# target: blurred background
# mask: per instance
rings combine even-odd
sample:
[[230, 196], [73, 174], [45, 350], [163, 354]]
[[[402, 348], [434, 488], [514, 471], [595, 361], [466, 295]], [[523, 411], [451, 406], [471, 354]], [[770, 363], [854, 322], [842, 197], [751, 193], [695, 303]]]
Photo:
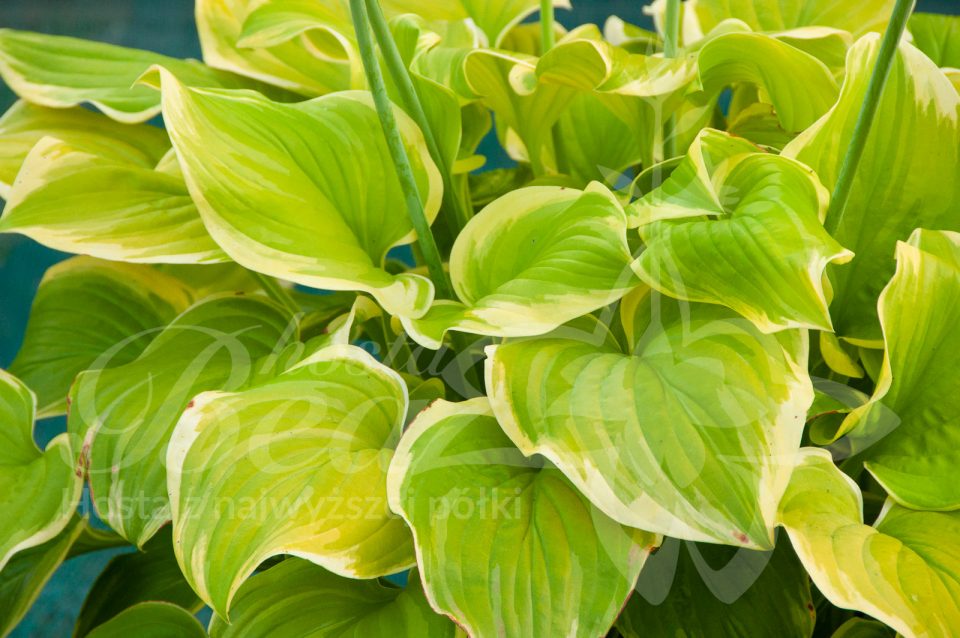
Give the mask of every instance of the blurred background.
[[[0, 0], [0, 26], [90, 39], [150, 50], [176, 57], [201, 57], [193, 16], [194, 0]], [[25, 238], [14, 235], [0, 235], [0, 369], [8, 366], [19, 348], [33, 296], [45, 269], [68, 255], [44, 248]], [[91, 554], [74, 559], [63, 565], [47, 586], [29, 614], [12, 635], [16, 638], [70, 635], [87, 589], [116, 551]], [[591, 22], [601, 25], [609, 15], [615, 14], [630, 22], [652, 29], [652, 24], [642, 13], [645, 0], [572, 0], [573, 11], [557, 11], [557, 19], [568, 27]], [[918, 11], [960, 14], [960, 0], [918, 0]], [[37, 437], [41, 446], [65, 427], [61, 418], [37, 424]], [[0, 113], [13, 103], [15, 97], [0, 81]]]

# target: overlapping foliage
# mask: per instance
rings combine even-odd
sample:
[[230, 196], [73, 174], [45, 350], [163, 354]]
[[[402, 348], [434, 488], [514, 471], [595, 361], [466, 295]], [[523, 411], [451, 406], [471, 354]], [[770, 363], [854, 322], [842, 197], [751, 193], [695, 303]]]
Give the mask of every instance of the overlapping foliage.
[[[0, 233], [17, 233], [76, 256], [49, 270], [40, 285], [20, 352], [0, 380], [0, 631], [12, 630], [62, 561], [107, 547], [134, 546], [110, 564], [90, 591], [75, 629], [76, 636], [618, 636], [952, 636], [960, 634], [960, 100], [960, 18], [916, 14], [907, 0], [658, 0], [648, 7], [656, 33], [619, 19], [566, 31], [553, 19], [563, 0], [196, 0], [203, 62], [68, 38], [0, 29], [0, 76], [21, 99], [0, 119]], [[66, 431], [41, 450], [34, 441], [34, 420], [67, 414]], [[499, 144], [511, 166], [483, 171], [486, 150]], [[193, 616], [203, 604], [214, 614], [206, 629]], [[77, 509], [86, 491], [95, 515]]]

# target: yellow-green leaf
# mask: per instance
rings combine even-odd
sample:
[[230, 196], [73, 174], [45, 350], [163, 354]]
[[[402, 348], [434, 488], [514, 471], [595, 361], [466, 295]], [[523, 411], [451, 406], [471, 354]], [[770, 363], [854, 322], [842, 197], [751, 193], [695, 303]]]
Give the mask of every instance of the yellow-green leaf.
[[278, 554], [291, 554], [310, 560], [334, 572], [352, 578], [369, 578], [398, 572], [415, 564], [410, 530], [387, 508], [386, 475], [405, 419], [408, 397], [402, 378], [356, 346], [334, 345], [320, 350], [273, 379], [236, 393], [212, 392], [199, 395], [177, 424], [166, 456], [176, 552], [184, 575], [201, 597], [224, 619], [241, 584], [263, 560]]
[[28, 236], [42, 244], [61, 251], [91, 255], [109, 260], [148, 263], [216, 263], [230, 260], [207, 233], [174, 159], [165, 161], [159, 168], [145, 167], [89, 152], [80, 146], [47, 136], [36, 144], [26, 158], [10, 193], [0, 224], [0, 233], [13, 232]]
[[641, 288], [621, 300], [621, 318], [627, 342], [619, 347], [568, 338], [537, 338], [487, 347], [486, 385], [499, 423], [524, 454], [544, 454], [605, 513], [624, 524], [679, 538], [765, 549], [772, 548], [777, 503], [787, 483], [800, 442], [806, 412], [814, 397], [806, 370], [807, 352], [806, 333], [795, 330], [764, 336], [752, 323], [719, 306], [676, 302]]
[[263, 365], [269, 369], [270, 360], [259, 360], [281, 350], [298, 336], [288, 313], [264, 298], [229, 294], [209, 298], [187, 309], [166, 327], [136, 360], [121, 366], [80, 373], [70, 393], [72, 402], [68, 426], [78, 467], [85, 472], [91, 487], [94, 504], [101, 517], [122, 536], [141, 547], [170, 517], [165, 459], [168, 441], [178, 419], [195, 394], [209, 390], [236, 390], [250, 381]]
[[425, 589], [432, 606], [455, 619], [472, 636], [605, 636], [626, 599], [652, 546], [657, 542], [653, 535], [621, 526], [594, 507], [557, 469], [539, 457], [526, 458], [509, 440], [497, 424], [486, 397], [462, 403], [437, 402], [420, 414], [405, 433], [390, 468], [388, 488], [391, 507], [405, 518], [414, 531], [418, 560]]
[[0, 571], [4, 568], [17, 552], [41, 545], [57, 536], [69, 523], [79, 502], [82, 485], [71, 458], [69, 440], [65, 434], [54, 438], [43, 452], [38, 448], [33, 437], [33, 429], [36, 412], [36, 397], [18, 378], [0, 369], [0, 496]]
[[[906, 240], [916, 227], [960, 231], [960, 128], [960, 96], [936, 65], [911, 45], [902, 43], [894, 58], [892, 68], [843, 213], [824, 222], [838, 242], [857, 254], [848, 265], [828, 271], [835, 295], [830, 311], [837, 334], [860, 345], [877, 347], [881, 338], [876, 306], [878, 294], [894, 272], [894, 249], [898, 240]], [[784, 156], [795, 158], [814, 169], [827, 188], [834, 188], [875, 65], [880, 44], [880, 36], [868, 35], [859, 40], [849, 53], [844, 83], [838, 103], [821, 119], [782, 150]]]
[[[391, 314], [418, 316], [426, 311], [433, 297], [433, 284], [423, 276], [402, 273], [394, 276], [383, 268], [388, 249], [415, 240], [401, 188], [370, 94], [363, 92], [343, 92], [291, 105], [272, 102], [254, 93], [187, 88], [170, 73], [161, 69], [164, 116], [190, 191], [211, 236], [230, 257], [249, 269], [317, 288], [369, 292]], [[441, 176], [429, 155], [422, 134], [411, 119], [397, 109], [397, 115], [428, 220], [436, 218], [442, 194]]]
[[833, 464], [829, 454], [824, 450], [805, 448], [780, 506], [780, 519], [806, 569], [820, 592], [836, 606], [860, 611], [882, 621], [908, 638], [951, 636], [960, 623], [960, 514], [909, 510], [888, 502], [876, 523], [871, 527], [863, 523], [862, 497], [859, 487]]

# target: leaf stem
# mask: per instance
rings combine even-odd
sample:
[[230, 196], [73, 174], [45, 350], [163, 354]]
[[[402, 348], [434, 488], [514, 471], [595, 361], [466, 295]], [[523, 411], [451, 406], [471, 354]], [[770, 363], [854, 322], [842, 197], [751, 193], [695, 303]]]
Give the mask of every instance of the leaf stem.
[[679, 49], [680, 27], [681, 5], [680, 0], [667, 0], [666, 6], [664, 28], [664, 56], [668, 58], [676, 58]]
[[854, 179], [865, 150], [866, 145], [892, 65], [895, 54], [906, 27], [907, 21], [915, 6], [916, 0], [897, 0], [889, 23], [883, 38], [878, 55], [855, 126], [853, 133], [834, 188], [826, 217], [825, 228], [832, 234], [839, 228], [851, 193]]
[[261, 287], [267, 294], [270, 298], [288, 310], [295, 316], [302, 311], [299, 306], [286, 289], [279, 285], [276, 279], [255, 271], [250, 271]]
[[[552, 0], [541, 0], [540, 4], [541, 18], [540, 24], [541, 28], [541, 55], [545, 54], [555, 46], [555, 12]], [[551, 134], [557, 173], [565, 174], [569, 172], [569, 168], [566, 158], [566, 149], [559, 122], [552, 125]]]
[[443, 149], [438, 143], [408, 69], [400, 53], [378, 0], [365, 0], [369, 19], [387, 69], [396, 86], [405, 111], [413, 118], [423, 133], [431, 157], [440, 170], [444, 184], [443, 201], [444, 209], [452, 212], [458, 233], [472, 216], [472, 212], [465, 209], [462, 205], [462, 198], [458, 197], [455, 188], [451, 168], [456, 158], [446, 156]]
[[377, 56], [364, 0], [350, 0], [351, 13], [363, 65], [393, 162], [405, 197], [408, 216], [417, 235], [417, 240], [430, 275], [441, 297], [453, 298], [451, 285], [442, 265], [442, 260], [425, 214], [413, 172], [387, 91]]
[[[664, 58], [677, 58], [679, 49], [681, 14], [681, 0], [667, 0], [665, 15], [664, 32]], [[666, 121], [666, 129], [663, 134], [663, 160], [670, 159], [677, 155], [675, 125], [676, 119], [672, 114]]]
[[545, 53], [555, 46], [555, 35], [554, 30], [555, 16], [553, 4], [552, 0], [541, 0], [540, 4], [541, 12], [541, 34], [542, 52]]

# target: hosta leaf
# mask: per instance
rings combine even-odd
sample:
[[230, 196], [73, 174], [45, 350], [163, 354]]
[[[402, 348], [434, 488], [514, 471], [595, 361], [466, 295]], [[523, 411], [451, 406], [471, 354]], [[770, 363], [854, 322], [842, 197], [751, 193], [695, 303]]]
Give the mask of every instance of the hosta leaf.
[[156, 170], [89, 152], [79, 146], [47, 136], [38, 143], [26, 158], [8, 199], [0, 225], [0, 232], [16, 232], [27, 236], [47, 246], [61, 251], [87, 254], [106, 259], [131, 262], [204, 263], [229, 261], [227, 256], [214, 242], [206, 230], [176, 164]]
[[126, 123], [144, 122], [160, 112], [160, 97], [149, 88], [134, 85], [140, 76], [152, 65], [161, 65], [175, 72], [183, 81], [192, 86], [215, 86], [229, 88], [263, 88], [237, 76], [214, 70], [194, 60], [180, 60], [156, 53], [74, 38], [0, 28], [0, 76], [18, 96], [39, 105], [60, 108], [90, 103], [115, 120]]
[[739, 111], [736, 115], [730, 118], [726, 127], [727, 132], [736, 137], [742, 137], [757, 145], [779, 151], [794, 138], [794, 134], [786, 132], [780, 123], [772, 105], [757, 102]]
[[38, 448], [33, 438], [33, 428], [36, 411], [36, 397], [20, 380], [6, 371], [0, 370], [0, 571], [16, 553], [43, 544], [57, 536], [70, 522], [79, 501], [82, 485], [80, 478], [76, 475], [70, 457], [70, 445], [66, 434], [53, 439], [43, 452]]
[[885, 341], [885, 356], [872, 400], [849, 415], [837, 434], [845, 434], [852, 451], [865, 460], [865, 465], [896, 501], [910, 507], [939, 510], [960, 509], [960, 485], [955, 479], [956, 467], [960, 460], [960, 397], [956, 391], [960, 378], [956, 357], [960, 342], [956, 328], [960, 323], [960, 237], [959, 233], [916, 230], [908, 242], [897, 245], [897, 272], [880, 297], [879, 310]]
[[647, 98], [666, 98], [686, 89], [696, 77], [696, 57], [687, 55], [673, 59], [632, 53], [601, 40], [593, 30], [581, 29], [570, 34], [540, 59], [536, 66], [536, 73], [539, 80], [545, 83], [563, 85], [583, 90], [594, 90], [600, 93]]
[[640, 278], [664, 293], [683, 300], [722, 304], [736, 310], [766, 332], [796, 327], [831, 329], [822, 277], [827, 264], [848, 262], [852, 255], [832, 239], [820, 224], [829, 195], [808, 168], [795, 161], [762, 152], [751, 143], [708, 128], [696, 139], [686, 158], [663, 185], [627, 208], [633, 224], [637, 224], [646, 248], [635, 265]]
[[258, 370], [258, 361], [295, 339], [287, 313], [262, 297], [219, 296], [210, 298], [189, 308], [162, 331], [136, 360], [121, 366], [81, 373], [71, 389], [72, 406], [67, 428], [74, 437], [74, 452], [78, 466], [86, 472], [98, 513], [122, 536], [141, 547], [170, 517], [164, 459], [169, 438], [180, 415], [194, 395], [207, 390], [234, 390], [244, 385]]
[[863, 524], [861, 493], [857, 485], [837, 468], [826, 451], [806, 447], [780, 506], [780, 518], [801, 560], [816, 586], [834, 605], [859, 611], [879, 619], [908, 638], [927, 636], [951, 636], [960, 623], [960, 514], [909, 510], [888, 502], [873, 528]]
[[832, 634], [832, 638], [892, 638], [894, 634], [893, 630], [881, 623], [863, 618], [851, 618], [842, 625]]
[[796, 133], [806, 129], [833, 106], [840, 91], [831, 71], [824, 63], [811, 55], [780, 40], [758, 33], [731, 33], [709, 40], [699, 52], [698, 59], [700, 78], [705, 90], [715, 92], [738, 83], [750, 83], [762, 88], [767, 99], [775, 107], [777, 116], [785, 130]]
[[724, 20], [734, 18], [744, 21], [755, 31], [781, 31], [808, 26], [827, 26], [849, 31], [857, 35], [872, 31], [882, 31], [893, 10], [894, 0], [859, 0], [855, 3], [838, 3], [833, 0], [697, 0], [685, 4], [693, 9], [703, 32], [708, 32]]
[[[841, 217], [825, 221], [837, 241], [857, 254], [850, 264], [829, 272], [835, 296], [830, 310], [837, 334], [861, 345], [877, 345], [881, 338], [875, 300], [894, 271], [893, 253], [897, 240], [905, 240], [916, 227], [960, 231], [960, 144], [960, 96], [934, 63], [909, 44], [903, 43], [897, 53], [854, 181], [849, 200]], [[872, 73], [880, 43], [879, 36], [870, 35], [859, 40], [851, 50], [840, 99], [831, 111], [782, 150], [785, 156], [793, 157], [813, 168], [828, 189], [835, 184]]]
[[144, 602], [127, 609], [87, 634], [88, 638], [127, 638], [135, 634], [138, 638], [203, 638], [207, 635], [200, 623], [189, 611], [166, 602]]
[[464, 52], [464, 57], [458, 63], [462, 66], [470, 97], [480, 98], [485, 106], [494, 111], [498, 119], [498, 132], [505, 135], [508, 130], [514, 131], [522, 143], [524, 156], [533, 164], [535, 171], [541, 172], [549, 157], [550, 128], [557, 122], [576, 93], [575, 89], [557, 84], [538, 83], [535, 73], [537, 59], [527, 55], [496, 50], [477, 49]]
[[289, 558], [277, 565], [252, 577], [241, 586], [232, 607], [229, 624], [218, 617], [214, 617], [209, 627], [211, 638], [269, 638], [273, 636], [299, 636], [304, 638], [349, 637], [387, 638], [393, 636], [433, 638], [452, 638], [461, 634], [454, 623], [431, 609], [425, 597], [416, 570], [410, 573], [409, 584], [403, 589], [383, 584], [376, 580], [355, 580], [336, 575], [304, 560]]
[[[386, 10], [396, 13], [415, 13], [429, 19], [450, 20], [460, 20], [468, 18], [486, 35], [489, 46], [498, 47], [511, 29], [540, 8], [540, 2], [536, 0], [452, 0], [442, 3], [438, 3], [431, 0], [384, 0], [383, 4]], [[571, 9], [570, 0], [552, 0], [551, 4], [555, 7], [563, 9]]]
[[743, 638], [747, 636], [780, 636], [784, 638], [811, 638], [815, 617], [808, 576], [782, 533], [773, 552], [758, 552], [744, 549], [669, 540], [649, 559], [642, 573], [635, 592], [616, 623], [618, 630], [627, 638]]
[[123, 125], [105, 116], [80, 108], [52, 109], [22, 101], [17, 101], [0, 119], [0, 197], [7, 198], [15, 177], [28, 153], [41, 138], [50, 136], [58, 138], [83, 149], [145, 168], [153, 168], [170, 146], [169, 139], [163, 130], [149, 125]]
[[814, 396], [806, 371], [806, 335], [799, 330], [764, 336], [750, 322], [719, 306], [679, 303], [641, 288], [621, 301], [621, 315], [629, 346], [626, 350], [568, 339], [546, 338], [512, 342], [487, 348], [487, 388], [499, 423], [525, 454], [541, 453], [557, 465], [598, 507], [621, 523], [679, 538], [767, 549], [772, 547], [777, 500], [785, 488], [800, 441], [805, 413]]
[[570, 103], [558, 123], [564, 146], [569, 172], [584, 184], [597, 180], [618, 176], [631, 167], [639, 164], [648, 165], [652, 163], [655, 119], [652, 109], [637, 109], [632, 117], [624, 116], [623, 110], [609, 104], [609, 100], [591, 93], [584, 92], [576, 96]]
[[909, 19], [909, 29], [913, 37], [913, 44], [939, 66], [944, 67], [960, 68], [960, 16], [922, 13], [914, 13]]
[[631, 258], [626, 237], [626, 219], [616, 198], [604, 187], [596, 182], [583, 191], [561, 187], [545, 186], [518, 189], [490, 204], [468, 223], [456, 240], [450, 258], [450, 272], [455, 291], [462, 302], [437, 301], [424, 318], [412, 320], [401, 318], [411, 337], [426, 347], [439, 348], [447, 329], [492, 336], [522, 336], [543, 334], [570, 320], [612, 303], [639, 283], [630, 269]]
[[388, 484], [390, 504], [413, 527], [422, 580], [432, 606], [455, 619], [471, 636], [604, 636], [630, 592], [655, 538], [648, 533], [623, 527], [592, 506], [556, 468], [538, 458], [524, 458], [499, 427], [485, 397], [458, 404], [439, 401], [420, 414], [405, 433], [392, 464]]
[[42, 418], [62, 414], [66, 409], [66, 398], [73, 379], [84, 370], [128, 363], [137, 357], [156, 336], [157, 332], [190, 304], [190, 291], [178, 280], [147, 266], [105, 262], [87, 257], [76, 257], [51, 267], [44, 275], [32, 305], [23, 344], [10, 367], [11, 371], [36, 393], [38, 400], [38, 416]]
[[6, 637], [17, 625], [27, 613], [55, 571], [67, 557], [71, 547], [83, 531], [86, 524], [80, 517], [74, 516], [64, 529], [57, 535], [44, 543], [17, 553], [0, 571], [0, 636]]
[[960, 92], [960, 16], [915, 13], [910, 18], [909, 27], [915, 45], [941, 68], [956, 88]]
[[388, 510], [385, 490], [387, 471], [407, 410], [407, 390], [399, 375], [353, 345], [334, 345], [319, 351], [273, 379], [237, 393], [212, 392], [198, 396], [176, 426], [167, 457], [176, 551], [182, 570], [195, 590], [224, 619], [241, 582], [266, 558], [284, 553], [306, 558], [337, 573], [354, 578], [369, 578], [401, 571], [415, 563], [410, 535], [402, 521]]
[[86, 636], [91, 630], [139, 603], [151, 601], [168, 602], [196, 612], [200, 606], [200, 601], [185, 580], [178, 566], [173, 550], [170, 529], [166, 527], [146, 544], [142, 551], [114, 556], [93, 583], [85, 599], [75, 626], [74, 637]]
[[[277, 104], [253, 93], [187, 89], [172, 75], [162, 70], [164, 117], [184, 170], [186, 181], [211, 236], [235, 261], [252, 270], [321, 289], [367, 291], [391, 314], [423, 315], [433, 298], [433, 286], [424, 276], [388, 273], [383, 266], [388, 249], [415, 239], [400, 186], [370, 94], [358, 92], [339, 93], [292, 105]], [[440, 174], [430, 158], [422, 135], [409, 118], [397, 109], [397, 117], [429, 220], [433, 220], [439, 208], [442, 188]]]
[[[335, 0], [327, 2], [303, 2], [256, 0], [197, 0], [195, 15], [204, 61], [211, 66], [254, 78], [306, 95], [314, 96], [362, 86], [362, 69], [350, 64], [348, 52], [342, 49], [342, 39], [352, 34], [346, 2]], [[327, 28], [318, 33], [306, 34], [301, 30], [293, 39], [291, 32], [301, 26], [306, 14], [314, 22], [320, 19]], [[287, 19], [296, 18], [294, 25], [283, 23], [284, 14]]]
[[770, 34], [775, 38], [786, 43], [811, 55], [825, 64], [833, 71], [842, 71], [844, 66], [847, 53], [854, 40], [850, 32], [845, 30], [822, 26], [806, 26]]

